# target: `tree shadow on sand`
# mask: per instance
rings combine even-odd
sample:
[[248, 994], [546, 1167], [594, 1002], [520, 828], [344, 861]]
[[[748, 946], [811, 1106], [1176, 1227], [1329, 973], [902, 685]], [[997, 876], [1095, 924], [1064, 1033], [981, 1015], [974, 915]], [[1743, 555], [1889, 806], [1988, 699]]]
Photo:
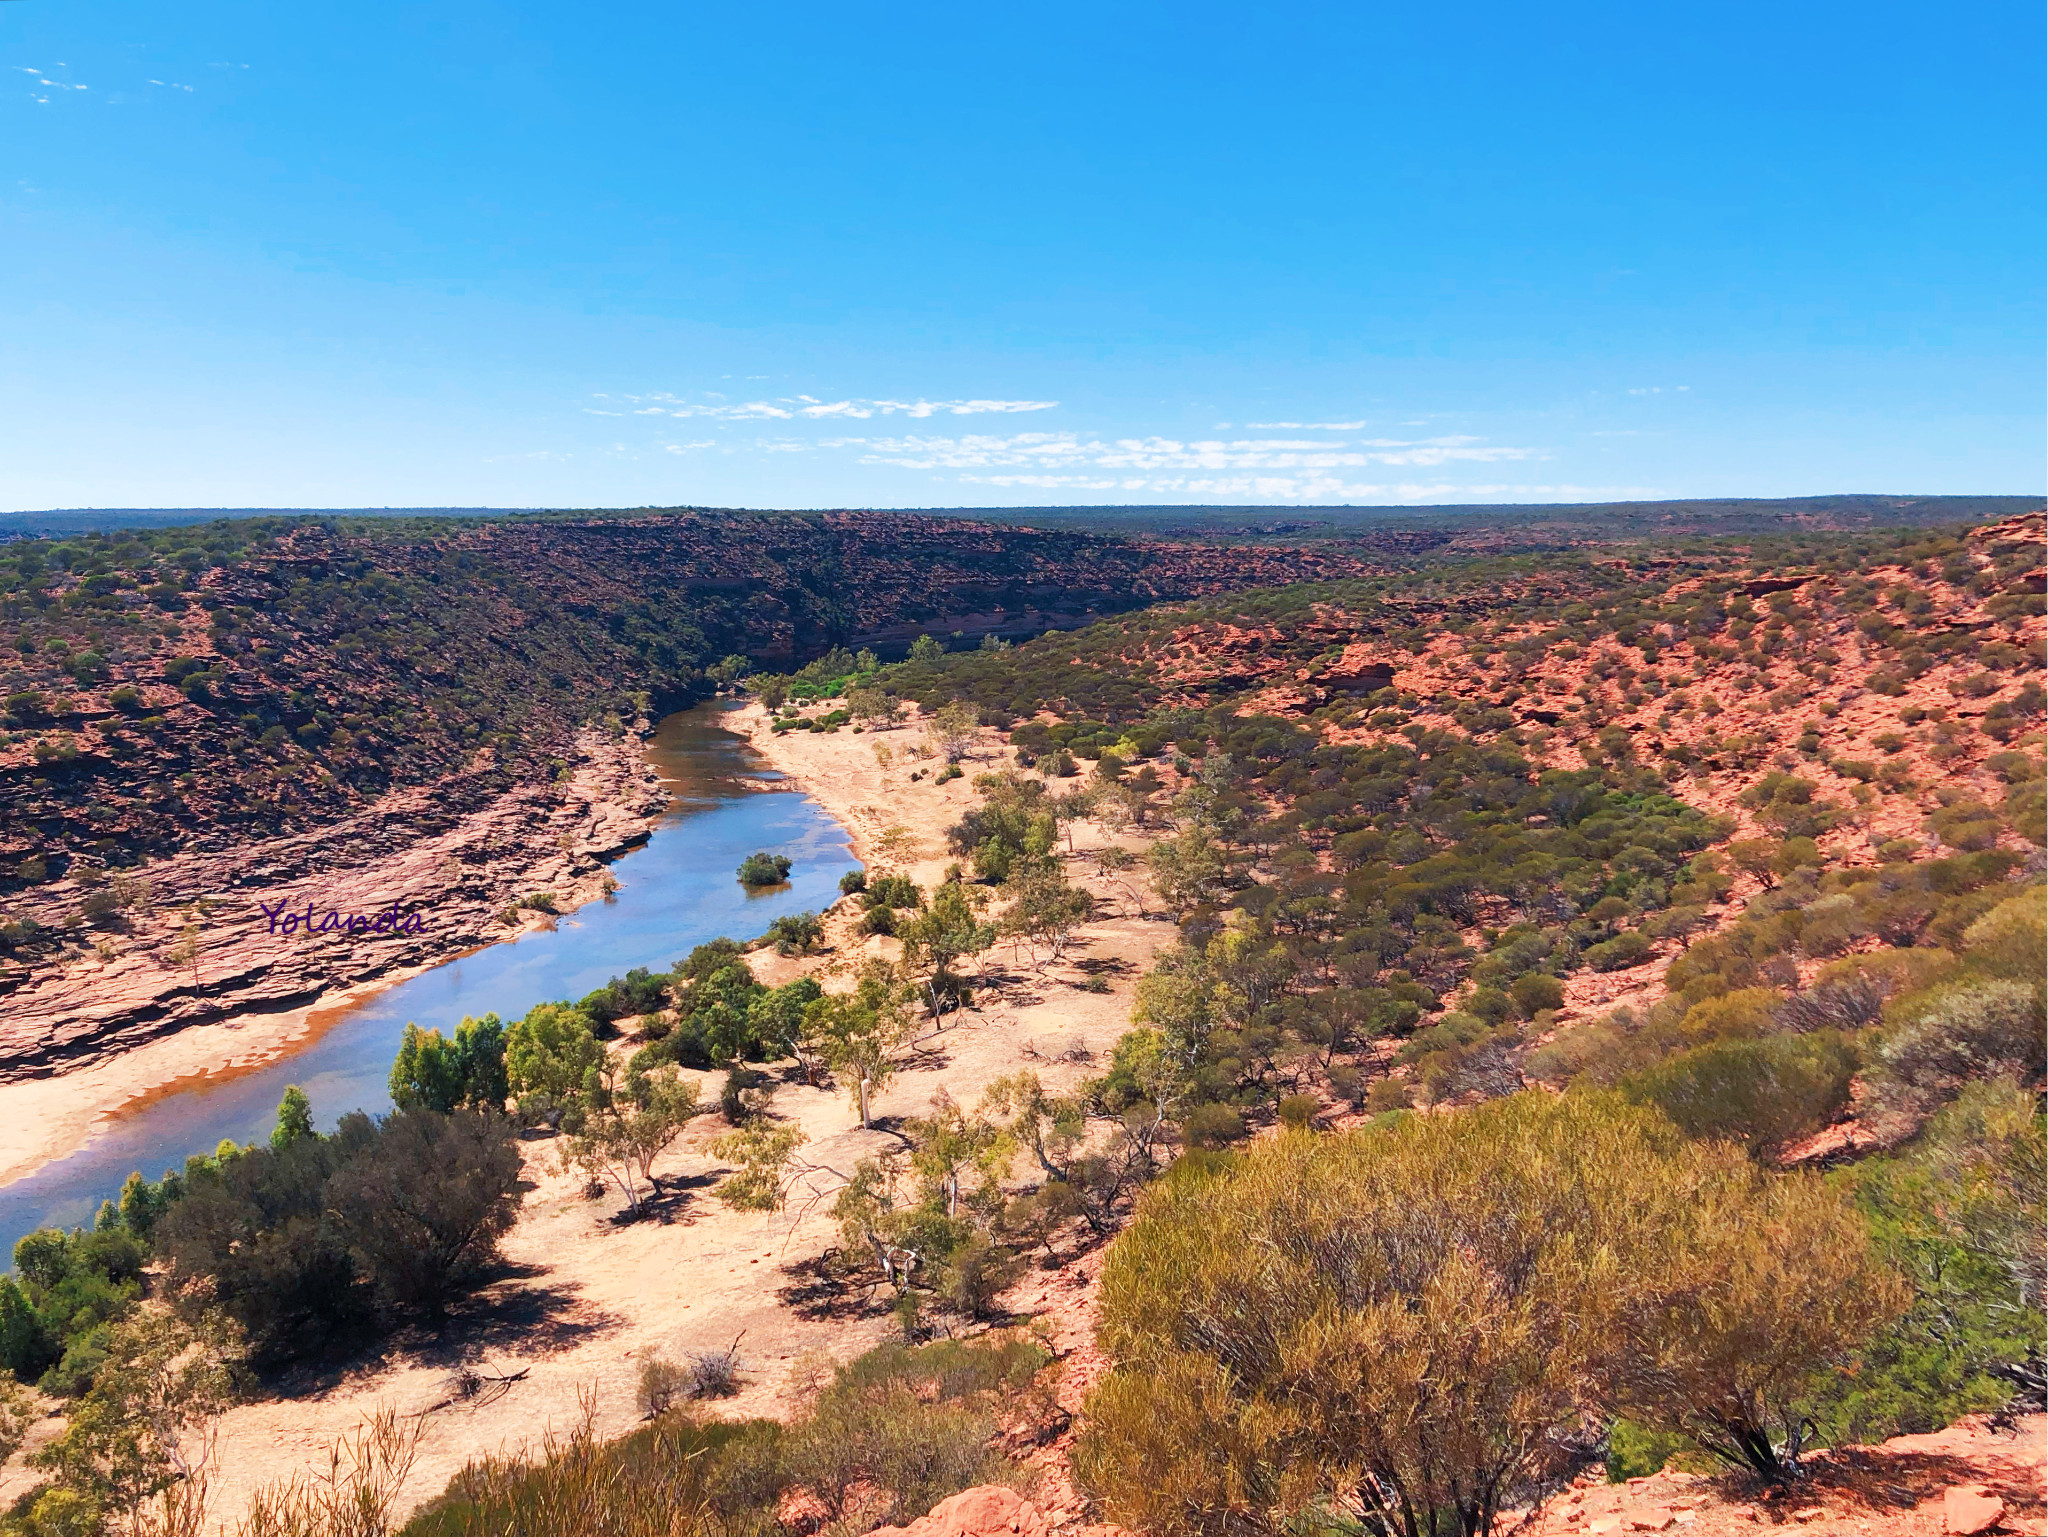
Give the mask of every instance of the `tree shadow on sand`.
[[888, 1302], [878, 1296], [880, 1284], [873, 1276], [850, 1270], [841, 1262], [836, 1251], [780, 1266], [780, 1272], [791, 1280], [776, 1291], [777, 1300], [806, 1322], [851, 1321], [882, 1316], [889, 1312]]
[[654, 1180], [652, 1190], [641, 1199], [638, 1209], [624, 1208], [605, 1219], [610, 1226], [623, 1227], [650, 1221], [665, 1225], [675, 1224], [692, 1225], [698, 1220], [695, 1197], [697, 1193], [716, 1185], [726, 1177], [726, 1170], [714, 1170], [694, 1174], [664, 1175]]
[[492, 1352], [515, 1352], [526, 1358], [553, 1356], [622, 1327], [626, 1319], [582, 1300], [580, 1285], [548, 1281], [549, 1267], [503, 1261], [491, 1269], [479, 1289], [452, 1306], [442, 1320], [411, 1319], [396, 1331], [379, 1335], [360, 1334], [320, 1356], [289, 1363], [264, 1376], [265, 1385], [281, 1399], [317, 1398], [342, 1388], [352, 1379], [394, 1366], [462, 1366]]

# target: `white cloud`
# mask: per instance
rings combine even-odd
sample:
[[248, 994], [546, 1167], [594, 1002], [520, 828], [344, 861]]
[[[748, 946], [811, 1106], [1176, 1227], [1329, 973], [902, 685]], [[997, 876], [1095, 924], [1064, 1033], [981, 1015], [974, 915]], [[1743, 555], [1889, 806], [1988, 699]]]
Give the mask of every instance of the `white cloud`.
[[1042, 489], [1073, 489], [1110, 490], [1129, 487], [1129, 483], [1110, 479], [1098, 479], [1082, 476], [1026, 475], [990, 476], [963, 475], [957, 478], [963, 483], [993, 485], [1006, 487], [1027, 486]]
[[877, 415], [901, 414], [918, 419], [939, 415], [1013, 414], [1053, 409], [1059, 402], [980, 399], [944, 401], [900, 401], [892, 400], [821, 402], [804, 397], [806, 403], [799, 407], [799, 414], [814, 419], [833, 417], [864, 419]]
[[753, 402], [736, 405], [710, 404], [695, 404], [677, 402], [639, 408], [635, 414], [666, 415], [677, 418], [701, 417], [730, 420], [787, 420], [793, 417], [794, 411], [766, 402]]
[[1369, 424], [1363, 421], [1348, 422], [1284, 422], [1246, 423], [1250, 430], [1313, 430], [1351, 432], [1362, 430]]
[[[910, 428], [933, 418], [1028, 414], [1053, 409], [1059, 402], [992, 398], [827, 398], [804, 393], [742, 400], [701, 390], [690, 394], [597, 394], [583, 411], [596, 416], [691, 420], [709, 426], [751, 422], [771, 425], [775, 435], [734, 434], [656, 444], [656, 451], [679, 456], [712, 449], [731, 457], [824, 453], [864, 467], [915, 472], [956, 484], [1157, 500], [1387, 503], [1583, 499], [1653, 495], [1653, 488], [1598, 488], [1526, 484], [1459, 484], [1420, 473], [1542, 460], [1550, 456], [1539, 447], [1497, 443], [1472, 435], [1417, 432], [1415, 436], [1363, 436], [1364, 421], [1255, 422], [1235, 433], [1223, 422], [1202, 437], [1118, 436], [1071, 430], [961, 432]], [[859, 424], [892, 417], [909, 418], [898, 431], [869, 432]]]
[[[35, 94], [40, 90], [64, 90], [85, 91], [90, 88], [83, 84], [53, 79], [42, 68], [34, 66], [12, 66], [16, 71], [30, 74], [35, 79], [30, 93], [38, 103], [47, 104], [51, 98], [46, 95]], [[56, 67], [60, 69], [68, 67], [60, 62]]]
[[1361, 483], [1330, 476], [1253, 475], [1222, 477], [1160, 477], [1116, 480], [1077, 475], [969, 475], [957, 477], [964, 484], [1056, 490], [1115, 490], [1210, 501], [1252, 500], [1307, 503], [1440, 504], [1507, 498], [1532, 500], [1613, 500], [1662, 496], [1666, 493], [1655, 487], [1601, 487], [1565, 485], [1423, 483], [1419, 482]]
[[861, 462], [917, 469], [976, 469], [1013, 466], [1049, 466], [1138, 471], [1181, 470], [1330, 470], [1378, 465], [1432, 466], [1453, 462], [1492, 462], [1535, 457], [1533, 449], [1489, 445], [1465, 436], [1412, 441], [1377, 439], [1353, 443], [1290, 439], [1180, 440], [1156, 437], [1105, 441], [1061, 433], [1028, 433], [1009, 436], [855, 438], [828, 440], [819, 446], [862, 448]]
[[863, 419], [900, 414], [919, 419], [940, 415], [1010, 414], [1054, 409], [1059, 402], [983, 398], [940, 400], [851, 399], [828, 401], [806, 395], [732, 404], [714, 392], [706, 392], [703, 399], [692, 401], [670, 394], [632, 395], [616, 397], [635, 406], [635, 414], [723, 420]]

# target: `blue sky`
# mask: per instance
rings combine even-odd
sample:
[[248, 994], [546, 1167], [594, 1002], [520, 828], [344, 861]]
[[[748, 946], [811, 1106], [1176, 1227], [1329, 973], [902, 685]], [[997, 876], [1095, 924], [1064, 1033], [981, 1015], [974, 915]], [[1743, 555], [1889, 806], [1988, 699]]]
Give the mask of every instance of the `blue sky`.
[[0, 509], [95, 505], [1024, 505], [1048, 503], [1530, 501], [1854, 491], [2030, 493], [2044, 485], [2042, 20], [2038, 4], [1399, 5], [552, 5], [8, 0], [0, 5]]

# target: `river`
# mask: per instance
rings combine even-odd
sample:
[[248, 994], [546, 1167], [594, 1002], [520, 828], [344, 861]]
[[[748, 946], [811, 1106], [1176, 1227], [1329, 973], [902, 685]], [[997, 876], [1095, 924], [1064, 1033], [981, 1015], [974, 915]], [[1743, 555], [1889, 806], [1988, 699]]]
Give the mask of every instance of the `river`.
[[[753, 788], [781, 779], [739, 737], [716, 724], [726, 706], [706, 705], [663, 718], [650, 740], [647, 755], [671, 790], [671, 805], [646, 845], [614, 862], [619, 892], [561, 917], [556, 928], [477, 950], [376, 994], [343, 1013], [291, 1055], [265, 1067], [162, 1097], [116, 1118], [84, 1146], [0, 1189], [0, 1257], [35, 1227], [89, 1224], [101, 1201], [116, 1194], [131, 1170], [155, 1176], [228, 1138], [245, 1144], [268, 1136], [284, 1088], [296, 1083], [309, 1095], [323, 1131], [350, 1110], [386, 1111], [388, 1070], [408, 1021], [449, 1034], [464, 1016], [496, 1012], [509, 1023], [539, 1001], [580, 997], [636, 966], [665, 971], [696, 945], [721, 936], [752, 938], [778, 916], [828, 907], [837, 898], [840, 876], [857, 867], [844, 829], [809, 798], [790, 790]], [[793, 863], [789, 885], [752, 893], [739, 885], [733, 872], [746, 854], [763, 849], [788, 855]]]

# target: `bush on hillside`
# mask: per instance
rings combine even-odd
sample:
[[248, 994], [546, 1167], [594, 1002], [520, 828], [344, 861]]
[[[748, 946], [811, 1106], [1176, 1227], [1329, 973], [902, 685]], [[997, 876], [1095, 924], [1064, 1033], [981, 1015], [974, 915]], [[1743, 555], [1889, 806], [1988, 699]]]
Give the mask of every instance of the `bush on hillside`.
[[1584, 955], [1587, 964], [1596, 971], [1610, 971], [1626, 969], [1640, 963], [1651, 955], [1650, 942], [1639, 932], [1629, 929], [1611, 939], [1588, 947]]
[[1996, 1077], [2019, 1083], [2039, 1083], [2048, 1067], [2048, 1025], [2045, 1021], [2041, 985], [1998, 979], [1957, 982], [1932, 989], [1913, 1004], [1901, 1023], [1887, 1034], [1878, 1052], [1886, 1077], [1923, 1096], [1947, 1099], [1968, 1082]]
[[1871, 1159], [1837, 1176], [1854, 1192], [1889, 1260], [1915, 1286], [1912, 1306], [1867, 1343], [1854, 1372], [1821, 1381], [1803, 1406], [1830, 1442], [1865, 1442], [1941, 1429], [1963, 1415], [2040, 1397], [2048, 1379], [2042, 1356], [2040, 1316], [2048, 1259], [2041, 1237], [2048, 1220], [2048, 1121], [2034, 1095], [2007, 1082], [1973, 1083], [1899, 1155]]
[[[914, 1347], [884, 1346], [840, 1367], [788, 1426], [768, 1420], [698, 1422], [672, 1411], [626, 1439], [600, 1444], [587, 1426], [548, 1445], [533, 1463], [490, 1457], [467, 1466], [403, 1527], [403, 1537], [497, 1537], [504, 1533], [605, 1533], [617, 1537], [667, 1537], [705, 1521], [709, 1529], [738, 1534], [785, 1531], [777, 1518], [782, 1500], [798, 1489], [820, 1502], [833, 1525], [864, 1531], [877, 1522], [909, 1523], [964, 1487], [1013, 1481], [1015, 1472], [993, 1444], [1005, 1425], [1035, 1433], [1049, 1426], [1057, 1412], [1034, 1381], [1050, 1356], [1037, 1344], [1005, 1335]], [[687, 1391], [685, 1367], [649, 1375], [651, 1410]]]
[[464, 1016], [450, 1042], [437, 1030], [421, 1031], [417, 1025], [408, 1022], [387, 1081], [393, 1103], [401, 1110], [421, 1108], [446, 1114], [461, 1106], [502, 1112], [509, 1092], [505, 1055], [505, 1030], [496, 1013], [479, 1018]]
[[1654, 1429], [1682, 1430], [1731, 1460], [1785, 1477], [1784, 1416], [1799, 1390], [1899, 1308], [1898, 1288], [1876, 1262], [1856, 1214], [1814, 1181], [1763, 1176], [1731, 1149], [1680, 1142], [1658, 1116], [1605, 1098], [1524, 1095], [1449, 1117], [1403, 1118], [1386, 1130], [1262, 1142], [1229, 1174], [1163, 1182], [1113, 1250], [1102, 1283], [1103, 1343], [1117, 1364], [1093, 1396], [1075, 1467], [1114, 1520], [1145, 1530], [1265, 1529], [1336, 1501], [1356, 1504], [1387, 1531], [1418, 1537], [1447, 1516], [1465, 1533], [1487, 1533], [1498, 1511], [1562, 1472], [1569, 1438], [1589, 1405], [1603, 1403]]
[[891, 874], [876, 877], [868, 882], [863, 889], [861, 901], [864, 908], [871, 910], [883, 907], [898, 908], [921, 908], [924, 903], [924, 893], [918, 885], [906, 876]]
[[771, 922], [767, 931], [767, 937], [779, 955], [790, 956], [809, 954], [822, 941], [823, 931], [822, 924], [816, 912], [808, 912], [781, 916]]
[[602, 1060], [604, 1050], [595, 1037], [591, 1017], [566, 1002], [537, 1004], [507, 1030], [505, 1038], [505, 1065], [508, 1089], [523, 1118], [561, 1124], [573, 1131], [581, 1119], [585, 1081]]
[[246, 1330], [253, 1359], [269, 1363], [313, 1352], [381, 1316], [389, 1321], [414, 1311], [436, 1316], [488, 1266], [517, 1209], [519, 1161], [505, 1118], [485, 1112], [410, 1110], [376, 1121], [357, 1112], [344, 1117], [333, 1135], [297, 1137], [279, 1148], [257, 1145], [226, 1157], [189, 1163], [179, 1193], [155, 1225], [154, 1250], [167, 1263], [173, 1289], [211, 1297]]
[[1534, 1020], [1537, 1014], [1545, 1010], [1555, 1010], [1562, 1006], [1564, 996], [1562, 983], [1555, 977], [1543, 972], [1531, 971], [1515, 978], [1509, 988], [1510, 995], [1525, 1019]]
[[666, 1002], [670, 978], [643, 967], [631, 969], [624, 977], [614, 977], [602, 988], [595, 990], [578, 1001], [577, 1007], [599, 1024], [608, 1025], [619, 1019], [652, 1014], [661, 1009]]
[[501, 1115], [463, 1110], [446, 1116], [417, 1111], [397, 1113], [378, 1124], [376, 1137], [338, 1169], [325, 1190], [325, 1200], [345, 1244], [387, 1311], [418, 1311], [438, 1320], [454, 1297], [476, 1280], [496, 1257], [498, 1239], [511, 1228], [519, 1202], [520, 1160]]
[[[736, 1062], [774, 1060], [788, 1055], [801, 1029], [804, 1008], [822, 994], [818, 982], [805, 976], [772, 990], [760, 983], [747, 964], [740, 946], [727, 938], [696, 947], [669, 977], [675, 1022], [647, 1032], [651, 1042], [632, 1059], [641, 1072], [668, 1060], [693, 1068], [727, 1067]], [[799, 915], [809, 922], [786, 925], [782, 932], [793, 950], [815, 942], [820, 926], [815, 915]]]
[[1682, 1053], [1622, 1081], [1622, 1092], [1633, 1100], [1656, 1107], [1689, 1136], [1732, 1141], [1759, 1158], [1829, 1123], [1848, 1103], [1850, 1083], [1859, 1063], [1853, 1042], [1831, 1031], [1812, 1034], [1722, 1041]]
[[26, 1235], [15, 1245], [13, 1276], [0, 1276], [0, 1364], [22, 1381], [62, 1395], [83, 1392], [105, 1351], [106, 1330], [128, 1314], [138, 1296], [147, 1246], [118, 1227], [89, 1233], [42, 1229]]

